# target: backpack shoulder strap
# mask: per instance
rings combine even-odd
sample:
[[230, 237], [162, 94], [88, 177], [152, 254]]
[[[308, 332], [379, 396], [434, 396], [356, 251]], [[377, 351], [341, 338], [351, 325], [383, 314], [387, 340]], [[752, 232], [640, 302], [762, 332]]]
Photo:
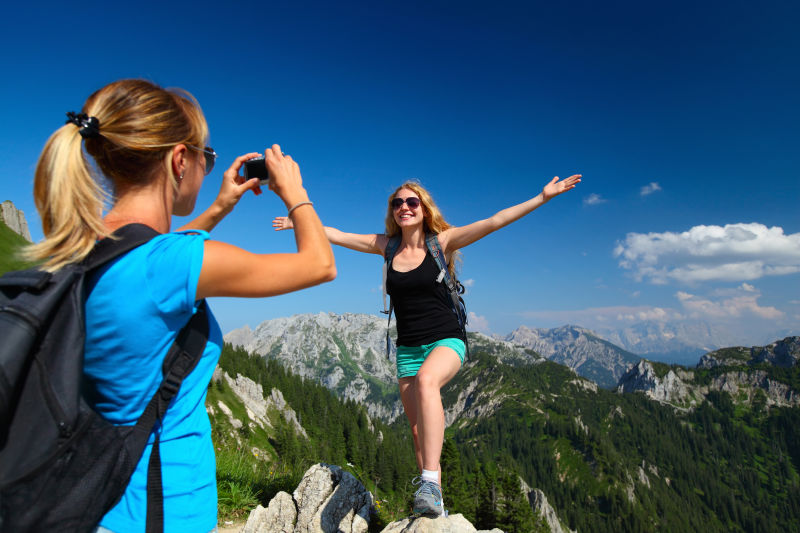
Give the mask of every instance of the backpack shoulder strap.
[[389, 238], [384, 251], [384, 260], [382, 276], [383, 309], [381, 313], [391, 315], [391, 308], [387, 308], [386, 300], [387, 296], [387, 290], [386, 286], [388, 273], [388, 269], [391, 265], [392, 260], [398, 249], [401, 242], [401, 238], [399, 235]]
[[448, 289], [452, 292], [455, 288], [455, 284], [450, 274], [445, 255], [441, 247], [437, 234], [430, 233], [426, 235], [426, 247], [433, 257], [440, 271], [436, 280], [438, 282], [444, 282]]
[[[164, 416], [171, 402], [178, 392], [184, 379], [196, 366], [203, 354], [209, 336], [209, 319], [205, 300], [203, 300], [190, 320], [180, 331], [165, 357], [162, 368], [163, 378], [161, 383], [138, 420], [133, 431], [134, 449], [143, 450], [151, 433]], [[161, 470], [159, 433], [157, 431], [148, 464], [147, 481], [146, 533], [163, 531], [163, 490]]]
[[387, 359], [390, 359], [390, 336], [389, 332], [391, 320], [391, 316], [393, 309], [393, 305], [390, 297], [388, 309], [387, 306], [387, 282], [388, 270], [401, 242], [401, 236], [397, 235], [393, 237], [390, 237], [384, 251], [384, 263], [382, 269], [382, 286], [383, 308], [382, 313], [387, 315], [386, 349]]
[[153, 238], [159, 235], [159, 232], [143, 224], [136, 223], [127, 225], [118, 229], [108, 237], [99, 241], [84, 262], [86, 269], [90, 270], [98, 267], [105, 263], [114, 259], [147, 242]]
[[[458, 280], [450, 274], [445, 255], [441, 247], [437, 234], [431, 233], [426, 235], [426, 246], [433, 257], [440, 271], [435, 282], [443, 282], [448, 290], [452, 303], [452, 308], [463, 331], [465, 341], [467, 338], [466, 328], [467, 322], [467, 315], [464, 302], [460, 295], [464, 292], [464, 288]], [[465, 342], [467, 350], [469, 345]]]

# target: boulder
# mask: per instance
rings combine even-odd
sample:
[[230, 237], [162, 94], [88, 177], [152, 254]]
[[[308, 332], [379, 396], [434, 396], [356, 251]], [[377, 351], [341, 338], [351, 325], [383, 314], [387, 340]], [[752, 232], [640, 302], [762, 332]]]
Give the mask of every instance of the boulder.
[[336, 466], [321, 464], [316, 464], [307, 471], [292, 495], [280, 491], [270, 502], [266, 509], [260, 506], [251, 512], [242, 533], [366, 533], [373, 501], [371, 493], [351, 474]]
[[433, 518], [423, 517], [411, 517], [391, 523], [384, 528], [381, 533], [504, 533], [498, 529], [478, 531], [461, 513], [444, 517]]
[[269, 505], [266, 509], [260, 505], [250, 513], [246, 524], [240, 533], [260, 533], [264, 532], [279, 533], [293, 533], [297, 512], [292, 496], [285, 492], [281, 491], [270, 501]]

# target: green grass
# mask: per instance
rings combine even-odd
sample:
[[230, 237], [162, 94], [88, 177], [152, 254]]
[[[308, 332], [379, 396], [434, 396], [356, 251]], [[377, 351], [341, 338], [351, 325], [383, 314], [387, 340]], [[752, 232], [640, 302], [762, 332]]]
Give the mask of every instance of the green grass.
[[10, 271], [23, 269], [32, 266], [32, 263], [26, 262], [19, 257], [19, 253], [22, 248], [30, 243], [21, 236], [12, 230], [4, 223], [0, 221], [0, 274]]

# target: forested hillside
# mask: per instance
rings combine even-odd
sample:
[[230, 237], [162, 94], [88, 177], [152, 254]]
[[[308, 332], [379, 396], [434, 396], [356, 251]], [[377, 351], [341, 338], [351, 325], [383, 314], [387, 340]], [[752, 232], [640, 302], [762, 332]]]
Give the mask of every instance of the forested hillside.
[[[566, 527], [580, 531], [791, 531], [800, 529], [800, 409], [736, 403], [726, 392], [710, 391], [708, 400], [692, 410], [683, 410], [648, 399], [642, 393], [621, 394], [599, 388], [560, 365], [549, 363], [505, 365], [490, 355], [478, 352], [443, 392], [445, 407], [459, 405], [457, 417], [448, 428], [442, 460], [446, 506], [463, 514], [478, 528], [498, 527], [506, 531], [532, 531], [545, 527], [528, 504], [535, 488], [543, 492]], [[308, 438], [279, 425], [267, 439], [275, 455], [261, 462], [273, 471], [300, 472], [317, 461], [336, 463], [350, 469], [375, 495], [379, 503], [374, 526], [408, 513], [409, 483], [415, 472], [409, 432], [404, 421], [389, 425], [367, 418], [364, 408], [353, 402], [342, 402], [320, 384], [291, 375], [277, 363], [227, 346], [220, 365], [229, 374], [248, 374], [268, 391], [272, 386], [281, 390], [308, 434]], [[266, 503], [277, 490], [276, 483], [256, 497]], [[797, 379], [797, 368], [784, 370]]]

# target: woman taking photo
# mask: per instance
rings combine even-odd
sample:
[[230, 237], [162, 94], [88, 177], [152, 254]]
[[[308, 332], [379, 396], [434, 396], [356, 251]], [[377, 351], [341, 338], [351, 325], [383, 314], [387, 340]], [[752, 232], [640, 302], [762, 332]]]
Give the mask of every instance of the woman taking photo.
[[[34, 195], [46, 239], [30, 247], [27, 254], [52, 272], [85, 259], [98, 241], [129, 224], [142, 224], [158, 232], [154, 238], [92, 272], [87, 280], [84, 376], [86, 396], [97, 411], [115, 425], [133, 425], [161, 383], [163, 360], [178, 331], [188, 322], [204, 298], [216, 296], [265, 297], [290, 292], [331, 280], [335, 277], [334, 258], [322, 226], [304, 189], [298, 165], [276, 145], [264, 152], [270, 175], [269, 188], [284, 202], [296, 230], [297, 253], [257, 255], [231, 245], [210, 240], [207, 232], [229, 213], [248, 189], [258, 193], [258, 179], [246, 181], [238, 175], [244, 161], [260, 154], [242, 154], [224, 173], [220, 193], [210, 208], [181, 231], [171, 232], [171, 215], [190, 215], [205, 176], [211, 171], [217, 154], [207, 146], [208, 128], [201, 109], [192, 96], [180, 90], [167, 90], [144, 80], [121, 80], [103, 87], [88, 98], [80, 114], [68, 113], [69, 120], [50, 137], [39, 159], [35, 177]], [[209, 311], [209, 336], [202, 357], [180, 387], [160, 425], [156, 426], [121, 499], [101, 520], [98, 531], [145, 531], [147, 466], [156, 432], [159, 436], [163, 493], [163, 527], [168, 532], [202, 532], [215, 530], [217, 522], [215, 460], [208, 417], [204, 406], [207, 388], [224, 343], [218, 324]], [[99, 171], [114, 186], [110, 209], [102, 215], [108, 198], [93, 174]]]
[[[387, 269], [386, 288], [391, 297], [397, 320], [396, 363], [401, 400], [411, 427], [417, 463], [421, 476], [414, 481], [419, 487], [415, 492], [413, 511], [418, 514], [439, 516], [444, 512], [439, 462], [444, 438], [445, 420], [440, 389], [452, 379], [463, 364], [466, 350], [464, 332], [454, 311], [450, 295], [435, 261], [426, 245], [426, 235], [436, 234], [452, 276], [458, 250], [523, 217], [553, 198], [575, 187], [581, 181], [578, 174], [561, 181], [556, 177], [534, 198], [503, 210], [489, 218], [461, 227], [450, 226], [444, 219], [429, 193], [418, 182], [405, 182], [388, 198], [385, 234], [362, 234], [346, 233], [330, 227], [324, 229], [331, 243], [362, 252], [383, 255], [393, 237], [400, 237], [400, 242]], [[278, 217], [272, 222], [276, 230], [297, 227], [289, 217]]]

